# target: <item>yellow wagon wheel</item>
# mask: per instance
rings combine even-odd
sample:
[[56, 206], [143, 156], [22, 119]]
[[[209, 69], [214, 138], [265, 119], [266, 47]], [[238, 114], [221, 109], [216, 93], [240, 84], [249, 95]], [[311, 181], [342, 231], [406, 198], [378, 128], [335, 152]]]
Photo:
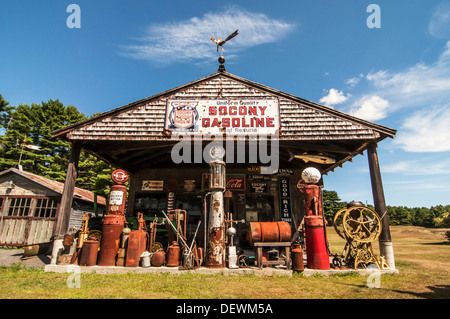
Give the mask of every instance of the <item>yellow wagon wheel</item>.
[[96, 229], [89, 231], [88, 236], [88, 237], [92, 237], [91, 236], [96, 238], [100, 243], [101, 241], [102, 236], [102, 232], [101, 230], [97, 230]]
[[373, 241], [377, 239], [380, 235], [382, 226], [381, 224], [381, 220], [377, 213], [370, 209], [366, 207], [353, 207], [345, 212], [342, 219], [342, 223], [345, 234], [351, 239], [359, 242], [368, 243]]
[[335, 214], [333, 223], [337, 234], [342, 238], [345, 239], [347, 239], [345, 235], [345, 231], [344, 230], [342, 220], [343, 222], [343, 217], [345, 213], [347, 210], [348, 209], [344, 208], [340, 210]]

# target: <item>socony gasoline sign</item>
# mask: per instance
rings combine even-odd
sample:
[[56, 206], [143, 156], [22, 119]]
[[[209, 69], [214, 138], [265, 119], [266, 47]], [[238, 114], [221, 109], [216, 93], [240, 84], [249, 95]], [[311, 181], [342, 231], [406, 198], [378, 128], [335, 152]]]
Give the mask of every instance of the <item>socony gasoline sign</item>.
[[272, 135], [277, 134], [280, 127], [279, 110], [279, 104], [278, 99], [246, 99], [242, 100], [232, 99], [209, 99], [191, 100], [169, 99], [167, 103], [165, 124], [165, 128], [176, 135], [220, 135], [224, 133], [232, 135]]

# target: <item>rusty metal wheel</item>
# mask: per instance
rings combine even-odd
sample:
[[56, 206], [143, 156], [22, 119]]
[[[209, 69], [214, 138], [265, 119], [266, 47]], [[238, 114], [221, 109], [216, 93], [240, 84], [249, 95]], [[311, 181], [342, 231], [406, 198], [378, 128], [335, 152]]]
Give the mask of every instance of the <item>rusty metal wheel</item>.
[[342, 223], [344, 214], [347, 210], [348, 209], [344, 208], [340, 210], [335, 214], [333, 223], [336, 232], [341, 238], [346, 239], [344, 228]]
[[381, 232], [381, 220], [376, 212], [372, 210], [367, 207], [352, 207], [351, 209], [347, 209], [343, 216], [342, 221], [343, 228], [346, 235], [351, 239], [359, 242], [368, 243], [373, 241], [377, 239]]

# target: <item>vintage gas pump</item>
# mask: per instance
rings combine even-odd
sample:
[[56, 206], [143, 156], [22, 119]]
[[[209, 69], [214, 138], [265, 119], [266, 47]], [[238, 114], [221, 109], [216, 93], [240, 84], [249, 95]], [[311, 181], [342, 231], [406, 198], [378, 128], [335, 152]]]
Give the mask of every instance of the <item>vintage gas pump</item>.
[[126, 204], [127, 192], [127, 188], [124, 184], [128, 179], [128, 174], [124, 171], [119, 169], [112, 172], [112, 179], [116, 184], [112, 186], [109, 198], [107, 215], [103, 217], [102, 235], [98, 260], [98, 265], [103, 266], [116, 266], [116, 257], [118, 253], [122, 231], [125, 223], [125, 218], [124, 213]]
[[209, 222], [209, 235], [206, 260], [206, 266], [216, 268], [224, 268], [225, 266], [226, 251], [225, 242], [224, 193], [226, 186], [226, 177], [225, 162], [218, 160], [224, 157], [224, 149], [221, 147], [215, 147], [211, 149], [211, 155], [214, 158], [210, 164], [210, 189], [211, 195], [210, 199]]
[[305, 208], [305, 237], [306, 245], [307, 267], [311, 269], [317, 269], [328, 270], [330, 267], [329, 255], [323, 213], [321, 187], [315, 184], [321, 179], [321, 173], [315, 168], [309, 167], [302, 171], [302, 178], [306, 185], [300, 185], [299, 189], [304, 195], [303, 203]]

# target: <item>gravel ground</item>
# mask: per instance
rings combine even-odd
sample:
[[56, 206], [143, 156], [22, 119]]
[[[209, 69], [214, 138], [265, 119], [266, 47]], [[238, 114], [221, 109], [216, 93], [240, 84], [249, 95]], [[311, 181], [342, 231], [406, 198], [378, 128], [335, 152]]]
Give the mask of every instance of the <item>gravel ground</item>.
[[50, 264], [51, 259], [51, 255], [42, 254], [23, 258], [24, 249], [0, 249], [0, 266], [10, 266], [19, 264], [27, 268], [39, 268], [44, 269], [45, 265]]

